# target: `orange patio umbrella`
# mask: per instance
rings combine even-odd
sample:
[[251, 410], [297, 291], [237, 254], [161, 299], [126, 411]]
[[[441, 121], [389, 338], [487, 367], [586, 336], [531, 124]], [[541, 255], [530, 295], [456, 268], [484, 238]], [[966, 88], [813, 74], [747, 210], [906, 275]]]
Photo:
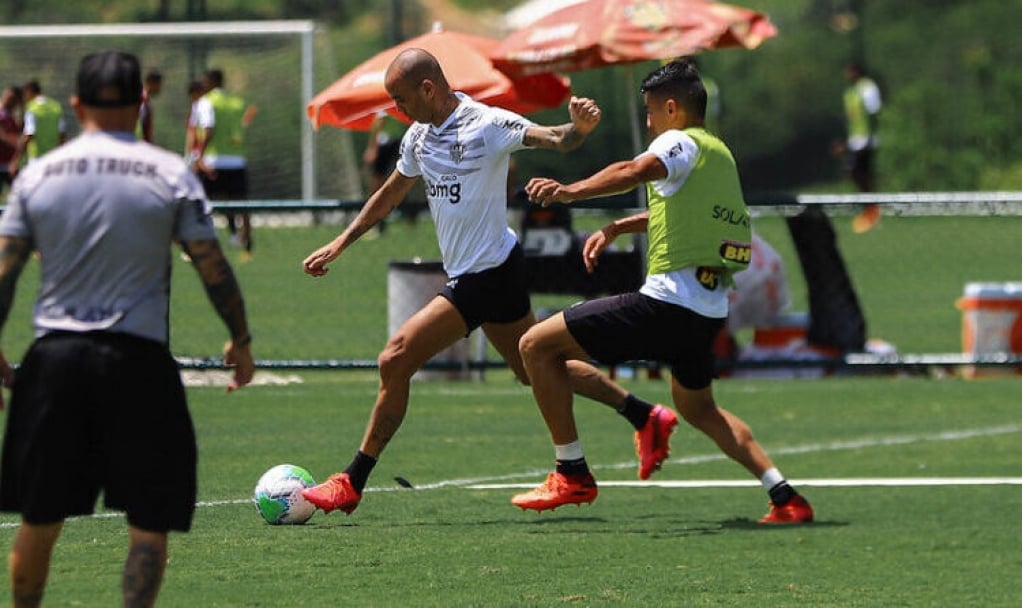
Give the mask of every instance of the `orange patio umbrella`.
[[378, 54], [356, 67], [314, 97], [307, 107], [308, 117], [316, 128], [323, 124], [351, 130], [368, 130], [375, 117], [381, 110], [407, 123], [407, 117], [400, 113], [384, 88], [384, 72], [396, 56], [405, 49], [420, 48], [428, 51], [437, 58], [452, 88], [465, 93], [479, 101], [523, 114], [561, 105], [571, 93], [568, 78], [552, 73], [539, 74], [513, 79], [496, 69], [489, 58], [489, 53], [499, 44], [498, 40], [435, 28], [431, 32], [404, 42]]
[[585, 0], [552, 12], [509, 35], [490, 55], [494, 63], [501, 71], [517, 77], [552, 72], [575, 71], [617, 64], [681, 57], [710, 49], [733, 47], [756, 48], [765, 40], [777, 34], [776, 28], [763, 13], [710, 0]]
[[[752, 49], [777, 33], [777, 29], [763, 13], [711, 0], [582, 0], [549, 13], [510, 34], [489, 55], [500, 70], [514, 77], [532, 76], [553, 72], [570, 72], [613, 65], [674, 58], [695, 54], [705, 50], [732, 47]], [[639, 153], [641, 138], [635, 96], [629, 96], [631, 133], [634, 152]], [[629, 89], [633, 89], [631, 69], [628, 65]]]

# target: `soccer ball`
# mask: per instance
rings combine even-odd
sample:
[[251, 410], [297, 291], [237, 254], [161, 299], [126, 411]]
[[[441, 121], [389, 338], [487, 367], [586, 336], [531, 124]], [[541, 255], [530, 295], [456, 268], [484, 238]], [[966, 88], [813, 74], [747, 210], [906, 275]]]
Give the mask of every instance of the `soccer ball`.
[[302, 524], [309, 520], [317, 508], [302, 497], [301, 491], [316, 484], [310, 473], [302, 467], [288, 464], [282, 464], [273, 467], [264, 473], [257, 482], [254, 492], [254, 503], [257, 511], [266, 522], [273, 525], [288, 524]]

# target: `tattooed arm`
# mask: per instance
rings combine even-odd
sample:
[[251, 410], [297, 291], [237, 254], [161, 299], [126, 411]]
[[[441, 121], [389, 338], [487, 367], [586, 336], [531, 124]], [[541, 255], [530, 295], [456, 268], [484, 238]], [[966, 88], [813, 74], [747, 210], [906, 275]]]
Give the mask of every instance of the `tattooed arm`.
[[592, 99], [572, 97], [569, 103], [569, 114], [572, 122], [558, 126], [536, 126], [528, 128], [525, 132], [523, 142], [528, 146], [532, 147], [556, 150], [563, 153], [576, 149], [582, 144], [590, 132], [598, 125], [601, 115], [600, 109]]
[[[0, 333], [5, 325], [13, 305], [17, 282], [31, 252], [32, 247], [29, 240], [21, 237], [0, 237]], [[10, 387], [13, 382], [13, 372], [1, 348], [0, 350], [0, 386]], [[3, 397], [0, 393], [0, 410], [4, 407]]]
[[222, 251], [217, 240], [202, 240], [184, 241], [181, 245], [185, 252], [190, 258], [202, 281], [209, 299], [230, 332], [231, 339], [225, 347], [224, 360], [226, 364], [235, 366], [233, 382], [227, 387], [229, 392], [250, 382], [254, 373], [254, 363], [250, 349], [251, 337], [248, 326], [244, 303], [240, 288], [232, 269]]

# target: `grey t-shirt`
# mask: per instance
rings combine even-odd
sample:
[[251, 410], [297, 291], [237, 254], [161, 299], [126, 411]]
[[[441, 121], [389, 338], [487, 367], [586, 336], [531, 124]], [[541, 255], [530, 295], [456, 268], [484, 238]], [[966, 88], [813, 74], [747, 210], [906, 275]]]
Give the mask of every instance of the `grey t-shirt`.
[[41, 284], [33, 316], [37, 337], [52, 331], [81, 332], [99, 330], [122, 332], [167, 343], [172, 241], [216, 239], [209, 206], [201, 185], [180, 156], [134, 138], [134, 134], [88, 131], [26, 167], [13, 185], [0, 224], [0, 235], [28, 238], [41, 257]]

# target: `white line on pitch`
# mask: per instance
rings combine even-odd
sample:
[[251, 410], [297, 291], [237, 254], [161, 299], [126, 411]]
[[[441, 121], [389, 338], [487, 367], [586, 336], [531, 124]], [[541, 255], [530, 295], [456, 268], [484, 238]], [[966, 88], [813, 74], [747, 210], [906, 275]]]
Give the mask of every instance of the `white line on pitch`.
[[[1001, 426], [921, 434], [866, 438], [828, 443], [815, 443], [784, 447], [771, 447], [767, 451], [771, 456], [790, 455], [880, 447], [890, 447], [930, 441], [954, 441], [989, 436], [1009, 434], [1022, 432], [1022, 425], [1010, 424]], [[543, 478], [549, 471], [544, 469], [499, 476], [466, 478], [446, 480], [427, 484], [416, 484], [416, 489], [434, 489], [446, 487], [464, 487], [485, 483], [527, 479]], [[696, 455], [669, 459], [663, 464], [686, 464], [690, 465], [727, 460], [727, 456], [719, 452], [709, 454]], [[599, 464], [589, 464], [593, 470], [611, 470], [633, 468], [637, 465], [635, 461], [603, 465]]]
[[[838, 479], [813, 479], [791, 480], [792, 485], [800, 487], [868, 487], [876, 486], [893, 487], [933, 486], [1022, 485], [1022, 477], [949, 477], [947, 478], [860, 478]], [[759, 487], [760, 483], [755, 480], [673, 480], [651, 481], [599, 481], [600, 487], [647, 487], [670, 488], [710, 488]], [[533, 487], [535, 483], [511, 483], [507, 484], [474, 484], [465, 487], [472, 490], [511, 489], [525, 489]]]
[[[783, 448], [771, 448], [768, 452], [774, 456], [817, 452], [903, 445], [927, 441], [949, 441], [1022, 432], [1022, 425], [1013, 424], [1001, 426], [915, 435], [893, 436], [834, 442], [826, 444], [807, 444]], [[516, 474], [446, 480], [414, 486], [418, 490], [423, 490], [453, 487], [508, 489], [533, 487], [535, 483], [496, 485], [491, 483], [505, 480], [542, 478], [549, 470], [540, 469]], [[599, 483], [604, 487], [632, 485], [642, 485], [666, 487], [694, 487], [683, 485], [696, 483], [705, 484], [709, 482], [679, 481], [666, 480], [662, 482], [605, 481]], [[727, 459], [721, 452], [667, 460], [672, 464], [696, 464]], [[226, 500], [197, 502], [197, 507], [249, 504], [252, 499], [230, 499]], [[721, 485], [715, 487], [754, 487], [760, 484], [754, 480], [718, 481]], [[635, 466], [635, 461], [608, 465], [598, 465], [591, 467], [596, 470], [630, 468]], [[109, 518], [123, 516], [120, 512], [105, 512], [89, 516], [69, 518], [68, 521], [91, 518]], [[967, 485], [968, 482], [953, 484], [895, 483], [891, 477], [889, 482], [882, 480], [887, 485]], [[855, 480], [829, 480], [832, 486], [853, 486]], [[366, 491], [398, 491], [404, 489], [391, 487], [369, 487]], [[16, 528], [19, 524], [15, 521], [0, 522], [0, 529]], [[1003, 479], [1012, 480], [1019, 478], [946, 478], [965, 480]], [[813, 485], [811, 480], [796, 481], [797, 485]], [[1002, 484], [1018, 485], [1017, 481], [1002, 482]], [[973, 482], [968, 485], [976, 485], [980, 482]]]

